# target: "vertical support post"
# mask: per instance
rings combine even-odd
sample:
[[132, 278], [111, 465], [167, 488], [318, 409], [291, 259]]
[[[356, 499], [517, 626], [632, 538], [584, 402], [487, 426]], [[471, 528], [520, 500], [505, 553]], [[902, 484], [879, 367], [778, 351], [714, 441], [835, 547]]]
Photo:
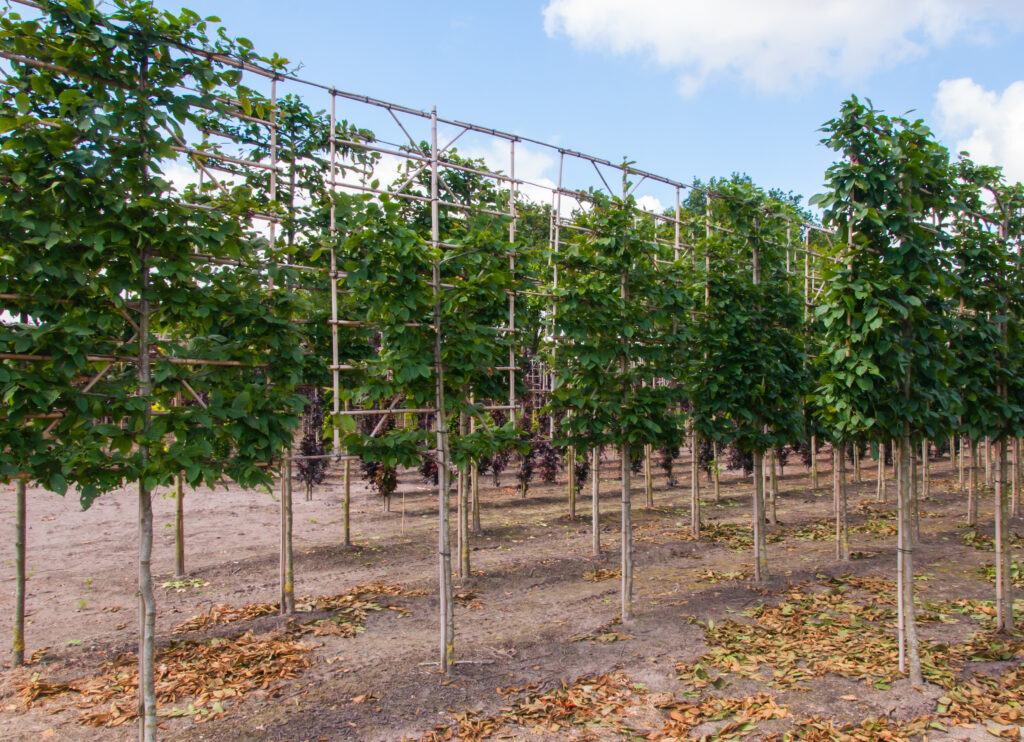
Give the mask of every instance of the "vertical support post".
[[26, 586], [26, 483], [24, 477], [20, 477], [16, 480], [15, 505], [15, 531], [14, 536], [15, 558], [15, 576], [16, 577], [12, 651], [12, 667], [17, 667], [24, 664], [25, 647], [25, 608]]
[[[766, 528], [764, 508], [764, 452], [759, 449], [753, 452], [754, 483], [753, 504], [753, 539], [754, 561], [754, 581], [760, 583], [766, 581], [768, 577], [766, 550]], [[752, 281], [755, 286], [760, 284], [759, 250], [756, 243], [752, 247]]]
[[[516, 318], [516, 293], [509, 293], [508, 326], [510, 330], [510, 339], [508, 359], [509, 370], [508, 375], [509, 419], [514, 427], [517, 419], [516, 396]], [[515, 170], [515, 139], [510, 141], [510, 164], [509, 207], [510, 216], [509, 235], [510, 246], [514, 245], [516, 237], [517, 221], [517, 186]], [[474, 531], [480, 531], [479, 515], [478, 484], [474, 477]], [[510, 274], [514, 278], [516, 267], [514, 250], [511, 250], [508, 258]]]
[[[438, 536], [439, 578], [440, 645], [439, 663], [443, 673], [449, 674], [454, 664], [454, 609], [452, 593], [449, 509], [449, 465], [441, 339], [442, 297], [440, 262], [435, 258], [432, 268], [432, 283], [434, 299], [434, 338], [435, 406], [436, 457], [438, 468], [438, 498], [439, 520]], [[437, 142], [437, 115], [435, 107], [431, 113], [431, 182], [430, 186], [431, 208], [431, 246], [436, 250], [440, 242], [439, 229], [439, 201], [438, 197], [439, 175], [439, 156]]]
[[[336, 141], [337, 137], [336, 92], [331, 89], [330, 124], [331, 130], [329, 139], [331, 198], [329, 217], [329, 227], [331, 242], [329, 257], [330, 262], [331, 350], [332, 393], [332, 429], [333, 451], [336, 456], [346, 456], [343, 465], [343, 542], [346, 547], [351, 546], [350, 512], [351, 508], [351, 462], [347, 457], [348, 451], [341, 451], [339, 422], [341, 409], [339, 328], [338, 299], [338, 282], [339, 278], [336, 240], [337, 228], [335, 196], [337, 188], [337, 162]], [[348, 407], [347, 401], [345, 407], [346, 411]]]

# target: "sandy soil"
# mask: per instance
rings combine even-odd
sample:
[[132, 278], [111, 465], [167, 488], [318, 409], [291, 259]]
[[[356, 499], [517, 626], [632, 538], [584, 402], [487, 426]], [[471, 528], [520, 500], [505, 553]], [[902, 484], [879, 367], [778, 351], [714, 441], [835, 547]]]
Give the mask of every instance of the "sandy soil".
[[[583, 580], [589, 570], [618, 567], [619, 522], [615, 460], [604, 462], [603, 561], [590, 556], [589, 483], [580, 497], [578, 519], [568, 519], [564, 484], [532, 487], [526, 501], [509, 489], [482, 488], [483, 533], [472, 538], [473, 577], [457, 582], [456, 592], [473, 594], [456, 607], [457, 657], [461, 663], [447, 680], [437, 669], [436, 497], [412, 472], [404, 473], [390, 513], [361, 484], [353, 489], [353, 548], [341, 547], [341, 485], [336, 471], [308, 502], [297, 485], [294, 506], [296, 595], [334, 595], [372, 581], [398, 583], [417, 595], [384, 596], [380, 602], [400, 609], [369, 613], [364, 632], [353, 638], [315, 636], [311, 666], [298, 677], [227, 703], [224, 716], [198, 724], [189, 716], [161, 719], [163, 740], [394, 740], [418, 738], [466, 708], [492, 713], [507, 702], [498, 688], [536, 683], [541, 691], [581, 677], [621, 671], [655, 695], [680, 692], [675, 664], [692, 661], [708, 650], [703, 629], [693, 619], [718, 621], [775, 596], [792, 584], [845, 573], [895, 577], [895, 537], [865, 533], [853, 534], [851, 548], [868, 556], [845, 564], [834, 560], [834, 542], [791, 537], [792, 530], [828, 518], [832, 503], [827, 459], [822, 455], [822, 487], [813, 492], [803, 467], [787, 466], [778, 507], [782, 541], [768, 546], [772, 579], [764, 590], [741, 578], [698, 582], [702, 575], [748, 570], [750, 553], [677, 537], [688, 525], [688, 487], [668, 488], [659, 470], [655, 480], [655, 510], [643, 508], [643, 477], [635, 478], [636, 621], [619, 629], [632, 638], [617, 642], [570, 641], [571, 637], [608, 628], [618, 614], [618, 580]], [[0, 680], [0, 739], [105, 740], [134, 739], [134, 724], [114, 728], [79, 725], [74, 705], [55, 697], [27, 709], [15, 690], [33, 676], [54, 682], [86, 677], [120, 653], [133, 651], [137, 635], [135, 492], [130, 488], [102, 497], [83, 513], [72, 495], [63, 499], [45, 491], [29, 492], [27, 650], [38, 658], [27, 668], [4, 670]], [[155, 497], [154, 571], [159, 585], [157, 631], [165, 645], [173, 627], [212, 605], [269, 602], [278, 599], [279, 506], [269, 492], [226, 488], [188, 492], [186, 503], [188, 584], [173, 584], [173, 501], [169, 493]], [[965, 503], [945, 460], [932, 465], [932, 497], [922, 502], [922, 542], [918, 557], [922, 601], [961, 598], [993, 599], [994, 589], [976, 570], [993, 555], [961, 544]], [[772, 691], [799, 716], [825, 715], [846, 722], [874, 715], [907, 718], [934, 710], [937, 689], [914, 690], [898, 680], [891, 690], [878, 690], [849, 678], [826, 676], [809, 691]], [[710, 522], [748, 524], [750, 482], [727, 472], [718, 503], [703, 480], [704, 516]], [[874, 466], [866, 462], [863, 484], [850, 483], [851, 523], [866, 523], [872, 517], [851, 507], [875, 497]], [[285, 619], [270, 616], [209, 630], [205, 636], [229, 636], [249, 629], [260, 635], [278, 630]], [[3, 539], [6, 588], [0, 593], [0, 614], [8, 624], [13, 602], [13, 539]], [[962, 641], [969, 625], [929, 623], [920, 626], [924, 640]], [[595, 730], [590, 737], [519, 730], [507, 739], [620, 739]], [[3, 487], [7, 506], [0, 518], [0, 533], [13, 533], [13, 487]], [[931, 735], [931, 739], [991, 739], [981, 727]], [[991, 497], [985, 497], [981, 521], [991, 534]], [[755, 682], [741, 679], [730, 691], [761, 692]], [[770, 721], [754, 738], [786, 728]], [[686, 463], [675, 471], [680, 482], [689, 482]], [[986, 666], [992, 674], [1020, 660]], [[513, 476], [506, 472], [502, 484], [511, 489]]]

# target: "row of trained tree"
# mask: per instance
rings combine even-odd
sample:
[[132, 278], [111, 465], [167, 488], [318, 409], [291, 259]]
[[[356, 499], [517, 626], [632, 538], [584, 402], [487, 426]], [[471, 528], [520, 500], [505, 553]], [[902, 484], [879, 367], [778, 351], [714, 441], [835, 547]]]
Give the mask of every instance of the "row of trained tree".
[[[9, 10], [0, 20], [4, 94], [0, 106], [0, 478], [18, 483], [19, 566], [24, 589], [24, 486], [78, 490], [84, 508], [105, 491], [139, 483], [140, 735], [155, 738], [151, 492], [180, 478], [192, 486], [232, 480], [248, 487], [268, 486], [293, 459], [315, 479], [327, 457], [359, 457], [383, 481], [394, 469], [432, 463], [438, 484], [442, 669], [455, 663], [449, 494], [458, 482], [458, 568], [468, 574], [470, 498], [483, 465], [509, 452], [553, 445], [566, 448], [571, 477], [587, 476], [579, 463], [612, 446], [622, 462], [622, 620], [632, 618], [631, 462], [657, 448], [727, 446], [752, 459], [755, 580], [769, 579], [765, 531], [775, 506], [762, 477], [766, 455], [792, 441], [829, 441], [841, 462], [844, 447], [897, 442], [904, 463], [916, 446], [957, 434], [996, 442], [997, 626], [1012, 627], [1006, 479], [1006, 443], [1024, 435], [1024, 359], [1020, 352], [1024, 191], [995, 169], [950, 156], [922, 122], [889, 117], [852, 98], [823, 130], [838, 162], [827, 172], [819, 225], [794, 195], [764, 190], [742, 175], [695, 185], [679, 208], [657, 215], [642, 212], [630, 192], [630, 164], [622, 164], [622, 192], [582, 191], [571, 217], [525, 199], [478, 161], [428, 142], [406, 147], [406, 167], [393, 184], [371, 179], [380, 158], [373, 135], [295, 97], [257, 93], [243, 68], [285, 76], [286, 60], [258, 57], [247, 40], [211, 32], [216, 19], [157, 11], [147, 0], [119, 0], [107, 11], [88, 0], [46, 0], [21, 15]], [[913, 605], [913, 507], [909, 467], [902, 466], [899, 485], [899, 632], [908, 672], [920, 683]], [[551, 375], [551, 391], [535, 405], [523, 405], [528, 368]], [[203, 177], [175, 189], [163, 172], [182, 157]], [[846, 559], [845, 495], [838, 479], [837, 547]], [[700, 531], [699, 497], [693, 497], [691, 527]], [[594, 549], [600, 550], [594, 496]]]

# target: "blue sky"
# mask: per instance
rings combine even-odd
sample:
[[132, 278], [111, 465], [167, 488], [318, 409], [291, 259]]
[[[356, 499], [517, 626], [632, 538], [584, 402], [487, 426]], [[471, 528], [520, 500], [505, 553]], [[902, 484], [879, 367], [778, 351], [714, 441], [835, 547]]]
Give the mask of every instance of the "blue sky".
[[[1024, 89], [1022, 61], [1024, 2], [992, 0], [775, 0], [771, 2], [752, 0], [642, 0], [442, 1], [381, 0], [375, 3], [319, 0], [187, 0], [187, 8], [219, 16], [231, 34], [249, 37], [262, 53], [276, 52], [303, 66], [300, 76], [424, 110], [436, 104], [440, 115], [492, 127], [614, 160], [627, 156], [641, 167], [684, 181], [746, 171], [760, 184], [810, 196], [819, 190], [832, 154], [819, 144], [819, 128], [851, 93], [871, 98], [876, 106], [896, 115], [914, 108], [950, 148], [969, 143], [977, 159], [1004, 165], [1014, 180], [1024, 178]], [[535, 179], [554, 179], [554, 159], [541, 157], [523, 168]], [[356, 122], [375, 128], [354, 109], [346, 113]], [[161, 7], [179, 7], [173, 0], [158, 0]]]

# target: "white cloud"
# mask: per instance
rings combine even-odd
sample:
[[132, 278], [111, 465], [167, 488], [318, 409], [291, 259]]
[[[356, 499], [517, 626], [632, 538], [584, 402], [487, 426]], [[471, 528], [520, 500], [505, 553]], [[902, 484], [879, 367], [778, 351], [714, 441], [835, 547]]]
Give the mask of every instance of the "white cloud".
[[661, 201], [656, 197], [649, 195], [644, 195], [637, 198], [637, 205], [643, 210], [657, 214], [661, 214], [665, 208]]
[[1024, 81], [1014, 82], [1001, 93], [987, 90], [969, 78], [941, 81], [936, 97], [936, 112], [941, 132], [951, 137], [956, 137], [955, 150], [969, 152], [972, 159], [980, 163], [1002, 166], [1007, 177], [1012, 181], [1024, 181]]
[[550, 0], [543, 12], [545, 29], [550, 36], [565, 34], [580, 48], [605, 52], [646, 55], [663, 67], [679, 72], [679, 91], [688, 96], [700, 90], [713, 75], [734, 75], [761, 90], [780, 91], [825, 77], [853, 78], [921, 55], [961, 34], [980, 39], [998, 22], [1024, 22], [1024, 3], [1015, 0], [729, 0]]

